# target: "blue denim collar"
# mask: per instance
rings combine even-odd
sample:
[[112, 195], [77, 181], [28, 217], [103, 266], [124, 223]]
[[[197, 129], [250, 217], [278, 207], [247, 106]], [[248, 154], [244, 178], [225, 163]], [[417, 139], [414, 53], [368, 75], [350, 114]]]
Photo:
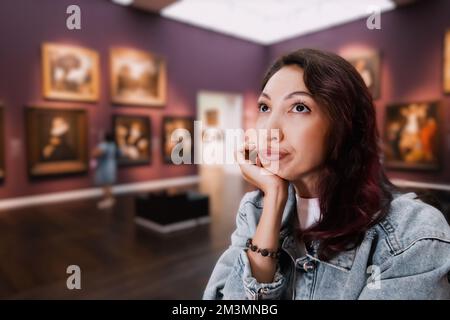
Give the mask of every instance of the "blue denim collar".
[[[294, 232], [294, 228], [297, 217], [296, 201], [294, 185], [290, 182], [288, 190], [288, 197], [282, 218], [280, 236], [281, 246], [292, 258], [296, 239]], [[311, 259], [331, 266], [343, 271], [349, 271], [351, 268], [356, 255], [356, 248], [340, 253], [331, 259], [326, 261], [321, 260], [315, 255], [305, 254]], [[319, 243], [317, 240], [312, 243], [315, 253], [318, 249]]]

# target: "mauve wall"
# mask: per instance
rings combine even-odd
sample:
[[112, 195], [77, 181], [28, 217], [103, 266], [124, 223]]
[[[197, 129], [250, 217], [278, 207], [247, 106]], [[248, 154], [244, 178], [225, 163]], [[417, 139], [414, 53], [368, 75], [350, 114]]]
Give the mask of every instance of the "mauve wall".
[[[89, 139], [90, 151], [98, 141], [99, 133], [111, 127], [111, 114], [125, 114], [148, 115], [152, 121], [152, 132], [157, 141], [153, 140], [152, 165], [120, 168], [118, 183], [128, 183], [196, 174], [197, 170], [195, 165], [176, 166], [163, 164], [160, 151], [162, 115], [184, 115], [195, 116], [196, 98], [198, 90], [212, 90], [236, 92], [244, 94], [246, 104], [255, 104], [255, 97], [262, 71], [267, 63], [266, 48], [252, 43], [200, 29], [152, 15], [116, 5], [106, 0], [9, 0], [0, 2], [0, 100], [5, 104], [5, 121], [6, 179], [0, 186], [0, 198], [20, 196], [85, 188], [93, 186], [92, 173], [69, 177], [30, 181], [26, 171], [24, 105], [35, 104], [67, 108], [80, 107], [87, 110], [89, 118]], [[75, 103], [47, 101], [42, 98], [40, 44], [47, 41], [81, 45], [97, 50], [100, 54], [101, 84], [100, 100], [96, 103]], [[168, 69], [168, 104], [162, 109], [112, 106], [109, 97], [109, 51], [110, 46], [127, 46], [151, 51], [166, 57]], [[81, 8], [83, 30], [73, 31], [66, 29], [66, 7], [71, 4], [78, 4]], [[246, 117], [252, 117], [251, 113], [246, 113]]]
[[385, 106], [391, 103], [436, 100], [442, 101], [443, 117], [441, 122], [442, 126], [443, 142], [441, 146], [443, 153], [443, 171], [432, 173], [399, 171], [389, 170], [388, 173], [391, 178], [397, 178], [438, 183], [450, 183], [450, 96], [444, 96], [442, 88], [443, 41], [446, 29], [450, 29], [450, 0], [424, 0], [418, 4], [381, 14], [381, 21], [382, 30], [368, 30], [364, 19], [279, 43], [269, 48], [269, 58], [271, 62], [281, 54], [299, 48], [309, 47], [327, 50], [339, 53], [354, 47], [371, 48], [380, 50], [382, 55], [381, 86], [381, 97], [376, 101], [378, 125], [381, 132], [385, 114]]

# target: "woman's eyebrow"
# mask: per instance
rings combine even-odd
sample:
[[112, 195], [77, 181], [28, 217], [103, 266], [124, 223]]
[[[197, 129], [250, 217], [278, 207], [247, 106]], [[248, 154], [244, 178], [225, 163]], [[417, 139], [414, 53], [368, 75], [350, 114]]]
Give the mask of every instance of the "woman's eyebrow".
[[260, 96], [264, 97], [270, 100], [271, 99], [269, 95], [267, 93], [263, 92], [262, 92]]
[[[304, 91], [296, 91], [289, 94], [285, 97], [285, 101], [286, 100], [296, 95], [306, 95], [312, 98], [312, 94], [308, 92]], [[264, 97], [270, 100], [271, 99], [269, 95], [267, 93], [263, 92], [262, 92], [260, 96], [263, 97]]]
[[309, 92], [303, 91], [296, 91], [294, 92], [293, 92], [289, 94], [285, 97], [285, 101], [286, 100], [296, 95], [306, 95], [310, 97], [312, 97], [312, 96]]

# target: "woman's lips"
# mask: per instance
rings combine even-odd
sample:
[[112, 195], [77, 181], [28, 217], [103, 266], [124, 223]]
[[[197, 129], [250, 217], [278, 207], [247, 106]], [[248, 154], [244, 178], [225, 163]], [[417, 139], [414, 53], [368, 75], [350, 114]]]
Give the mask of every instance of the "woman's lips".
[[281, 150], [267, 149], [260, 151], [260, 154], [264, 159], [272, 161], [278, 161], [284, 158], [288, 155], [288, 153]]

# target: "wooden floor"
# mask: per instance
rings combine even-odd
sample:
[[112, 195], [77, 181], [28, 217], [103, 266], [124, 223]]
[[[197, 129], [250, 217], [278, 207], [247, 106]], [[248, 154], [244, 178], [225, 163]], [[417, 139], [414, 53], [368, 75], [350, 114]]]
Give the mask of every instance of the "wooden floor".
[[[134, 224], [134, 202], [133, 195], [120, 196], [114, 210], [97, 210], [96, 199], [41, 206], [0, 212], [0, 298], [7, 299], [200, 299], [214, 265], [220, 255], [229, 244], [231, 233], [235, 226], [235, 217], [240, 198], [249, 189], [240, 176], [223, 174], [221, 170], [211, 170], [202, 173], [201, 184], [192, 187], [210, 195], [211, 223], [163, 237]], [[82, 290], [68, 290], [66, 286], [66, 268], [70, 265], [80, 265]]]

